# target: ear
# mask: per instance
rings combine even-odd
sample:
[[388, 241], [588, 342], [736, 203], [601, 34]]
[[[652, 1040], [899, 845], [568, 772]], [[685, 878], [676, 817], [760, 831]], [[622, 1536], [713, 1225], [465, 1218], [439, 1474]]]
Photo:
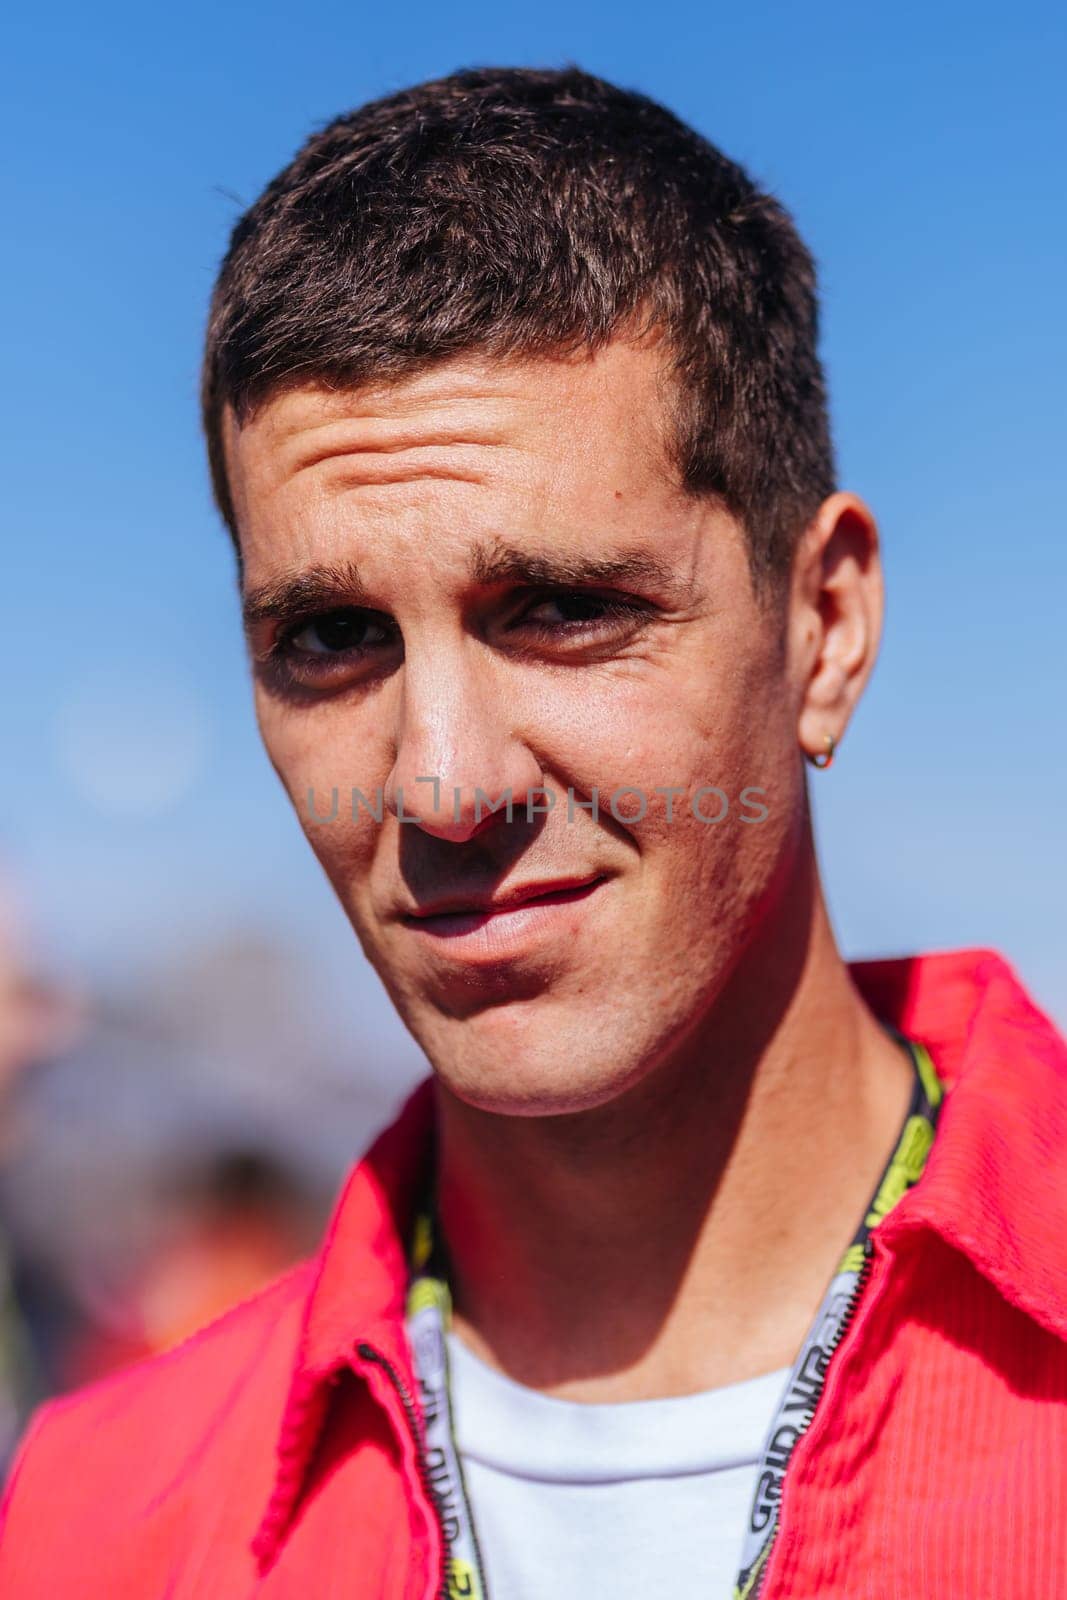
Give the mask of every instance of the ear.
[[826, 754], [828, 735], [838, 746], [874, 666], [881, 635], [884, 593], [877, 524], [869, 508], [855, 495], [838, 491], [824, 501], [800, 540], [791, 576], [789, 643], [792, 676], [798, 691], [797, 738], [803, 752], [810, 756]]

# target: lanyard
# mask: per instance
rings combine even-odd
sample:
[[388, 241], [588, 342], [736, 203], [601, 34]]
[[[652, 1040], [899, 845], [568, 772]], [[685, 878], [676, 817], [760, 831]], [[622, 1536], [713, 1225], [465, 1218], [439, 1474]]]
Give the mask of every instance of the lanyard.
[[744, 1534], [740, 1569], [732, 1600], [751, 1600], [761, 1585], [771, 1545], [776, 1535], [784, 1475], [795, 1445], [810, 1424], [825, 1384], [828, 1364], [856, 1309], [871, 1258], [871, 1234], [921, 1175], [934, 1137], [943, 1089], [926, 1047], [883, 1024], [910, 1054], [915, 1071], [915, 1083], [898, 1141], [851, 1242], [841, 1258], [798, 1355], [764, 1442], [751, 1509]]
[[[732, 1600], [752, 1600], [761, 1583], [770, 1547], [776, 1535], [784, 1475], [794, 1447], [809, 1425], [824, 1387], [829, 1359], [848, 1326], [862, 1289], [871, 1255], [871, 1234], [923, 1171], [934, 1135], [944, 1090], [926, 1048], [886, 1023], [882, 1026], [909, 1052], [915, 1071], [915, 1084], [898, 1141], [850, 1244], [842, 1256], [793, 1367], [762, 1448], [750, 1514], [744, 1532], [740, 1569]], [[438, 1507], [447, 1550], [448, 1600], [488, 1600], [488, 1591], [453, 1426], [446, 1333], [452, 1319], [447, 1260], [432, 1220], [432, 1205], [427, 1203], [416, 1219], [411, 1252], [411, 1281], [407, 1301], [407, 1330], [424, 1413], [426, 1466]]]

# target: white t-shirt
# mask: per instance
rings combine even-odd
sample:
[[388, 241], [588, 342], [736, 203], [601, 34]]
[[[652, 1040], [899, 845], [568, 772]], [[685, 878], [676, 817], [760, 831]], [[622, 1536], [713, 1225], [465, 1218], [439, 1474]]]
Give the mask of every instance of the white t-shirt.
[[489, 1368], [450, 1333], [448, 1337], [454, 1426], [491, 1600], [645, 1600], [656, 1594], [675, 1600], [728, 1600], [733, 1594], [761, 1448], [789, 1377], [789, 1368], [692, 1396], [621, 1403], [580, 1403], [544, 1396]]

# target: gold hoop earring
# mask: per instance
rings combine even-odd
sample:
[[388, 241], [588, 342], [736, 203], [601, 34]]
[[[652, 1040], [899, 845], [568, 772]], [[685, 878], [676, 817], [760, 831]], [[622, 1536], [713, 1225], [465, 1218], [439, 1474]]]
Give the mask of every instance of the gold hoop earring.
[[809, 762], [818, 769], [823, 770], [828, 769], [832, 763], [836, 746], [836, 740], [832, 734], [826, 733], [824, 737], [826, 745], [826, 751], [808, 756]]

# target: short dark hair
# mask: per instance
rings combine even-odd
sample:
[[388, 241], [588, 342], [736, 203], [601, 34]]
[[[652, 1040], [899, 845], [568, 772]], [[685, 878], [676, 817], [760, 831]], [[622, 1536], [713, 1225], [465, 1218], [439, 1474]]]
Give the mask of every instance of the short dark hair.
[[237, 545], [237, 530], [222, 449], [222, 418], [229, 404], [240, 427], [275, 394], [313, 380], [344, 388], [409, 375], [456, 355], [549, 356], [595, 350], [616, 336], [663, 338], [670, 362], [668, 454], [687, 493], [717, 495], [744, 524], [756, 592], [777, 587], [789, 570], [797, 537], [834, 485], [833, 450], [820, 360], [815, 265], [784, 207], [705, 139], [651, 99], [570, 67], [561, 70], [471, 69], [400, 91], [335, 119], [311, 137], [236, 224], [218, 276], [209, 317], [202, 382], [202, 410], [216, 503]]

